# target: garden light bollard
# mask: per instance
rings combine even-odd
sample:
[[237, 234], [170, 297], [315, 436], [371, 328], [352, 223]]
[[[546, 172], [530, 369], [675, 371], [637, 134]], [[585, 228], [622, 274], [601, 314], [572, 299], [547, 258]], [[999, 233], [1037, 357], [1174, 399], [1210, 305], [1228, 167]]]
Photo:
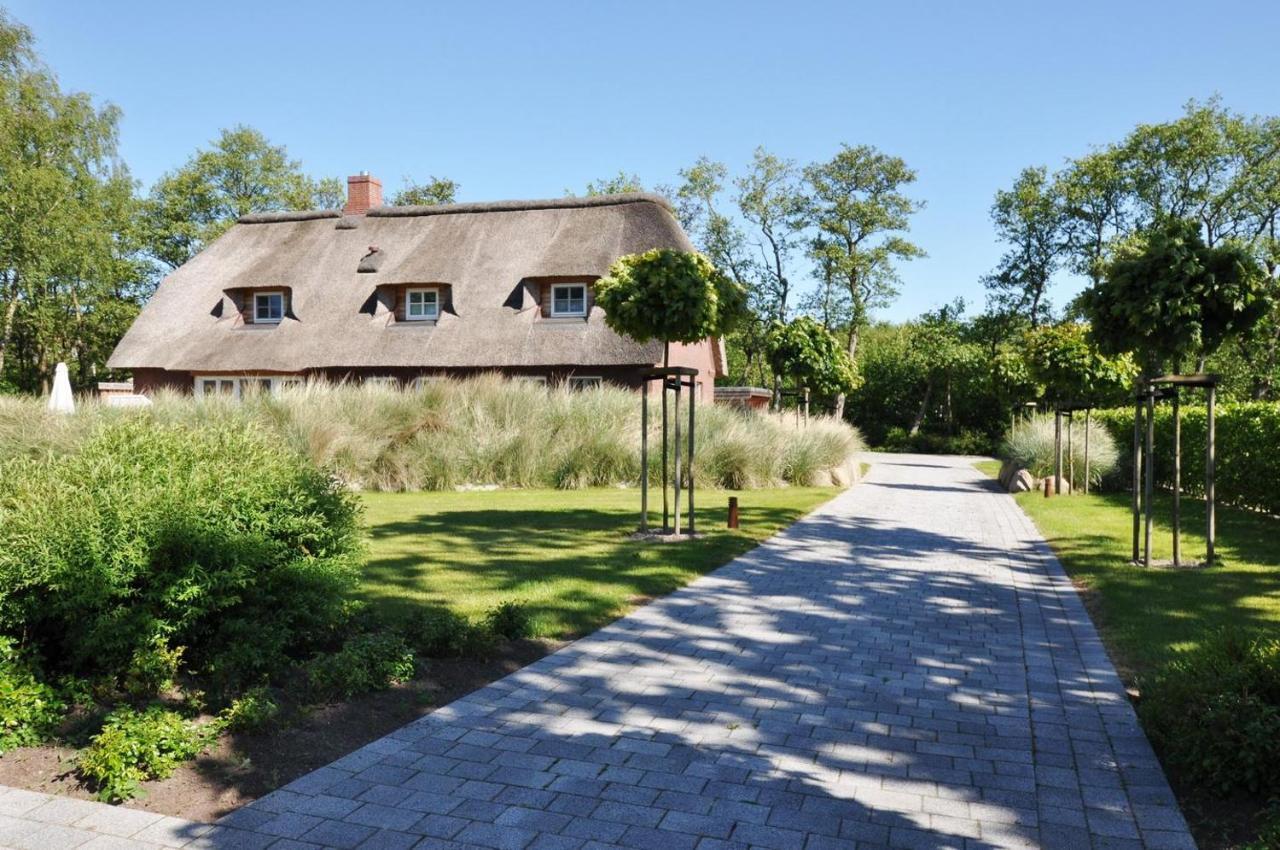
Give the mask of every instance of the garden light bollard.
[[728, 499], [728, 512], [727, 527], [731, 529], [735, 529], [739, 528], [739, 501], [737, 496], [730, 496]]

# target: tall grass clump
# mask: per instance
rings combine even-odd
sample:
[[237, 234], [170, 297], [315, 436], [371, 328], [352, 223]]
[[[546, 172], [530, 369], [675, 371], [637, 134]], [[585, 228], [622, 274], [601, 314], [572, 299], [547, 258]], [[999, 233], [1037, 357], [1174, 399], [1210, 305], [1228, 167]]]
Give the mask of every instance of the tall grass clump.
[[[1037, 415], [1014, 425], [1007, 434], [1002, 444], [1000, 454], [1001, 458], [1029, 471], [1037, 478], [1052, 476], [1054, 469], [1054, 417], [1050, 415]], [[1096, 485], [1116, 470], [1119, 458], [1119, 451], [1108, 429], [1095, 419], [1088, 425], [1090, 482]], [[1070, 453], [1067, 449], [1066, 424], [1064, 420], [1062, 434], [1064, 478], [1072, 460], [1078, 480], [1083, 480], [1084, 468], [1085, 424], [1081, 421], [1074, 424]]]
[[[43, 455], [74, 445], [90, 422], [131, 417], [184, 428], [253, 427], [288, 451], [304, 456], [351, 488], [394, 491], [438, 490], [475, 486], [573, 488], [638, 484], [640, 476], [640, 405], [637, 393], [609, 385], [580, 391], [505, 379], [490, 373], [469, 379], [427, 382], [419, 390], [370, 385], [313, 383], [237, 401], [221, 396], [198, 399], [174, 393], [157, 393], [150, 409], [122, 411], [89, 404], [75, 417], [51, 417], [30, 401], [0, 405], [0, 448], [14, 447], [8, 454]], [[844, 465], [863, 445], [856, 429], [825, 416], [799, 422], [793, 414], [777, 415], [703, 404], [698, 407], [695, 475], [700, 486], [739, 488], [826, 483], [829, 471]], [[660, 468], [660, 422], [653, 421], [650, 437], [650, 476]]]

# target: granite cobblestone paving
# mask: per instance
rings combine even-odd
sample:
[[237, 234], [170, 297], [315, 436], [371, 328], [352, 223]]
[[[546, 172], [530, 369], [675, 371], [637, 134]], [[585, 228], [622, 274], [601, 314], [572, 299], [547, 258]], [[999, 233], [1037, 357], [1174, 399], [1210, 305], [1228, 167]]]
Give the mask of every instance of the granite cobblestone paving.
[[1182, 815], [1081, 601], [1043, 540], [1009, 495], [998, 493], [964, 458], [877, 455], [871, 477], [755, 550], [680, 590], [209, 825], [8, 789], [0, 791], [0, 845], [8, 847], [339, 847], [519, 850], [592, 850], [615, 847], [667, 850], [878, 848], [1148, 848], [1195, 848]]

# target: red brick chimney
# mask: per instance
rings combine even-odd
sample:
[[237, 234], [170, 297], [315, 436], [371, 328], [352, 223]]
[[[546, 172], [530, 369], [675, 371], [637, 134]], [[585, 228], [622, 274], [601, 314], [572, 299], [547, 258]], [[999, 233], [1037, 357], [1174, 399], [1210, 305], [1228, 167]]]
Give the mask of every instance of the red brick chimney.
[[382, 185], [379, 180], [371, 176], [366, 171], [348, 178], [348, 195], [347, 202], [343, 210], [344, 215], [363, 215], [371, 208], [383, 205]]

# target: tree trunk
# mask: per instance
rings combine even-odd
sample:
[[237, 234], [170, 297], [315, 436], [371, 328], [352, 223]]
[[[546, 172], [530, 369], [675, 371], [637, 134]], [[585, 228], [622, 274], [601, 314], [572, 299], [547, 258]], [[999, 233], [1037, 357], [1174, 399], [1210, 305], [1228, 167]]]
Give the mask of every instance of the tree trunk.
[[926, 385], [925, 391], [916, 415], [913, 421], [909, 432], [911, 436], [917, 435], [921, 428], [927, 413], [933, 387], [933, 378], [930, 377]]
[[0, 378], [3, 377], [7, 351], [18, 304], [18, 295], [16, 288], [5, 309], [2, 329], [0, 327]]
[[837, 395], [835, 409], [835, 418], [841, 422], [844, 418], [844, 414], [846, 399], [846, 394], [842, 392]]

